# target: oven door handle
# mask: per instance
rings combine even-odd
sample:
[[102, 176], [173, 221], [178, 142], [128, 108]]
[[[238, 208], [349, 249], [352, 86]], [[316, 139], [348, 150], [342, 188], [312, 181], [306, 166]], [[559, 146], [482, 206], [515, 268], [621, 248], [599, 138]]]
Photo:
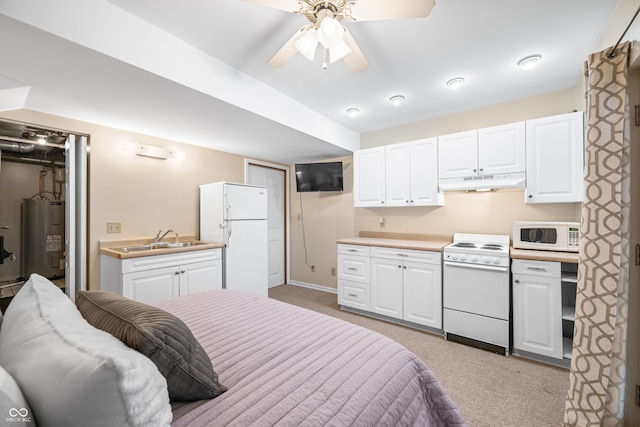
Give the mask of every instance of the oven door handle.
[[458, 267], [473, 269], [486, 270], [505, 272], [507, 272], [509, 267], [501, 266], [494, 266], [479, 264], [467, 264], [447, 261], [443, 261], [445, 266]]

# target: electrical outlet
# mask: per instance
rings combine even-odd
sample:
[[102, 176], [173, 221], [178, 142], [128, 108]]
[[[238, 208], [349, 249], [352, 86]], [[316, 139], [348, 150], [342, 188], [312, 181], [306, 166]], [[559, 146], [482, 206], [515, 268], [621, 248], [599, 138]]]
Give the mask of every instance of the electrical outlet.
[[314, 272], [315, 272], [315, 265], [311, 265], [311, 271]]
[[335, 267], [331, 267], [331, 276], [336, 276], [336, 269]]
[[107, 233], [121, 233], [122, 231], [122, 223], [120, 222], [107, 222]]

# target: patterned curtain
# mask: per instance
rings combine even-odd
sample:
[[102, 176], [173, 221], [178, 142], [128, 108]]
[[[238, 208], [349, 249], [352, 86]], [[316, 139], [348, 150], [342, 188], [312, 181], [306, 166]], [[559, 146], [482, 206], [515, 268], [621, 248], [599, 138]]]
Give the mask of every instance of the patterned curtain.
[[625, 406], [626, 348], [628, 305], [630, 174], [630, 148], [629, 113], [627, 91], [629, 42], [620, 47], [617, 55], [609, 59], [610, 49], [590, 55], [586, 65], [587, 99], [586, 168], [585, 172], [586, 194], [582, 209], [576, 314], [569, 390], [565, 405], [564, 426], [622, 426]]

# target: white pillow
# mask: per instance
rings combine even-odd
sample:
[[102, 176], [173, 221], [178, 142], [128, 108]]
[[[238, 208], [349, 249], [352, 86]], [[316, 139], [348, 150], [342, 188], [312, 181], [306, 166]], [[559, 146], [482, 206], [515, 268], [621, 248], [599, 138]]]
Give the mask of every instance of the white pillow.
[[41, 276], [33, 274], [7, 307], [0, 332], [0, 363], [15, 379], [30, 405], [37, 424], [65, 426], [168, 426], [172, 418], [166, 381], [153, 362], [109, 334], [88, 324], [74, 305], [60, 289]]
[[36, 426], [35, 420], [32, 415], [31, 410], [18, 385], [8, 372], [0, 366], [0, 419], [5, 418], [5, 423], [16, 423], [22, 427], [32, 426]]

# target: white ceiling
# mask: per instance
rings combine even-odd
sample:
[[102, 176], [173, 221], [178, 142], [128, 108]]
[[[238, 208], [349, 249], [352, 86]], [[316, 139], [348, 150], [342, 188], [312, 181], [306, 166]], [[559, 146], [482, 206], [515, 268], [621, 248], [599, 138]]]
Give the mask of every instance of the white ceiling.
[[[576, 86], [588, 54], [597, 50], [619, 0], [446, 0], [438, 0], [429, 17], [416, 19], [345, 23], [371, 65], [362, 73], [352, 74], [341, 60], [322, 70], [318, 56], [314, 64], [298, 54], [283, 68], [270, 68], [265, 62], [306, 22], [306, 17], [238, 0], [88, 0], [0, 1], [0, 109], [27, 108], [193, 144], [283, 163], [326, 159], [346, 155], [359, 147], [359, 134]], [[544, 56], [538, 68], [524, 73], [515, 62], [532, 53]], [[466, 85], [454, 92], [444, 85], [452, 77], [465, 77]], [[407, 98], [401, 107], [392, 107], [388, 99], [399, 93]], [[362, 111], [356, 119], [345, 114], [351, 106]]]

